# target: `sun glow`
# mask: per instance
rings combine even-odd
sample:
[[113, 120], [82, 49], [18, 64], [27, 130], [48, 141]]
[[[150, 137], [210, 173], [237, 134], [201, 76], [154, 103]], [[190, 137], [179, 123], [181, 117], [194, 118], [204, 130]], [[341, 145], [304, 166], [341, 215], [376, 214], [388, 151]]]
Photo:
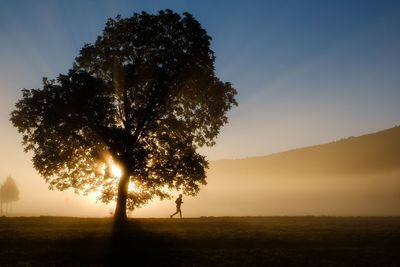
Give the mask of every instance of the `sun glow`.
[[118, 178], [122, 176], [122, 172], [121, 168], [117, 165], [115, 164], [111, 164], [110, 168], [112, 175], [118, 177]]

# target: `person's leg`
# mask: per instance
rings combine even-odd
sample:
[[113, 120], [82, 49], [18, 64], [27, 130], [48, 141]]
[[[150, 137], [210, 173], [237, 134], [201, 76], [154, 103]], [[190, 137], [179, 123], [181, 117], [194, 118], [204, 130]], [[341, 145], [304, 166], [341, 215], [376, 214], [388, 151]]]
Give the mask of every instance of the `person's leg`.
[[177, 214], [179, 211], [180, 217], [181, 218], [182, 218], [182, 214], [180, 206], [177, 210]]
[[178, 214], [179, 210], [177, 208], [177, 210], [174, 214], [170, 215], [170, 219], [171, 218], [175, 215]]

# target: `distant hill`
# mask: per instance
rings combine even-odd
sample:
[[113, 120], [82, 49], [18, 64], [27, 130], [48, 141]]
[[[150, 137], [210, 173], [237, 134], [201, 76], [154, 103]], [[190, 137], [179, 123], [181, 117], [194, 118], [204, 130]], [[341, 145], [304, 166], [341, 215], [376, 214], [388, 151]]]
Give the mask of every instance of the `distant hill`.
[[206, 215], [236, 215], [240, 216], [251, 215], [400, 215], [400, 126], [378, 132], [355, 137], [351, 137], [330, 143], [302, 148], [269, 155], [265, 156], [231, 160], [220, 160], [211, 162], [208, 174], [208, 185], [203, 188], [198, 198], [193, 201], [193, 205]]
[[318, 173], [323, 174], [364, 173], [394, 171], [400, 171], [400, 125], [393, 128], [378, 132], [357, 137], [351, 137], [330, 143], [291, 150], [266, 156], [256, 157], [234, 160], [225, 160], [215, 161], [211, 163], [213, 171], [228, 168], [232, 171], [247, 172], [247, 173], [258, 172], [262, 172], [265, 174], [295, 174]]

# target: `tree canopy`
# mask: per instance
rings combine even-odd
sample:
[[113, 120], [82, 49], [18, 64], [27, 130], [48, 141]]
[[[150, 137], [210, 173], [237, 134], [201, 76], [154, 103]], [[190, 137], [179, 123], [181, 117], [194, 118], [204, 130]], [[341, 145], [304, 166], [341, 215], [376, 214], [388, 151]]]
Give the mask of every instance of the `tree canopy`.
[[[116, 17], [107, 21], [104, 31], [93, 44], [84, 45], [69, 72], [58, 76], [56, 80], [43, 79], [43, 88], [22, 90], [22, 96], [11, 115], [11, 121], [23, 136], [24, 151], [33, 151], [33, 165], [49, 184], [50, 189], [64, 190], [70, 188], [83, 193], [100, 190], [102, 202], [117, 201], [116, 213], [125, 216], [125, 206], [131, 209], [139, 207], [155, 197], [167, 198], [171, 189], [183, 190], [185, 194], [194, 195], [198, 193], [200, 185], [206, 184], [206, 169], [208, 165], [206, 158], [197, 152], [198, 147], [214, 145], [221, 127], [227, 123], [227, 112], [234, 105], [238, 105], [235, 99], [236, 91], [229, 82], [222, 82], [215, 74], [214, 64], [215, 56], [209, 45], [211, 38], [192, 15], [184, 12], [182, 16], [170, 10], [162, 10], [157, 14], [135, 13], [129, 18]], [[111, 171], [116, 164], [122, 171], [121, 178]]]

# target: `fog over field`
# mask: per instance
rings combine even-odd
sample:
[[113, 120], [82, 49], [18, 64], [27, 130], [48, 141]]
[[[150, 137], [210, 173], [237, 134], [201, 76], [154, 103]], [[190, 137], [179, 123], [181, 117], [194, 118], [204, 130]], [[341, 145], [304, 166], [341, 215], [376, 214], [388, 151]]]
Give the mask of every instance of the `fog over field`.
[[[197, 197], [184, 197], [184, 203], [182, 207], [183, 215], [188, 217], [207, 216], [259, 216], [282, 215], [326, 215], [355, 216], [400, 215], [400, 142], [400, 126], [387, 130], [358, 137], [352, 137], [326, 144], [308, 147], [265, 156], [240, 159], [211, 161], [208, 173], [208, 184], [204, 186]], [[14, 214], [86, 216], [109, 216], [115, 206], [96, 203], [94, 195], [77, 197], [71, 192], [60, 192], [48, 191], [45, 185], [33, 189], [26, 185], [18, 184], [17, 175], [16, 180], [21, 192], [21, 200], [15, 203], [13, 208]], [[131, 213], [131, 217], [166, 217], [175, 210], [173, 201], [166, 200], [161, 202], [155, 201], [147, 206]], [[41, 198], [42, 194], [49, 197], [51, 201]], [[37, 176], [37, 181], [42, 181]]]
[[209, 209], [202, 211], [212, 215], [277, 215], [400, 215], [400, 141], [400, 126], [391, 129], [372, 134], [349, 138], [327, 144], [298, 149], [262, 157], [256, 157], [244, 159], [215, 161], [211, 163], [209, 174], [209, 183], [196, 201]]

